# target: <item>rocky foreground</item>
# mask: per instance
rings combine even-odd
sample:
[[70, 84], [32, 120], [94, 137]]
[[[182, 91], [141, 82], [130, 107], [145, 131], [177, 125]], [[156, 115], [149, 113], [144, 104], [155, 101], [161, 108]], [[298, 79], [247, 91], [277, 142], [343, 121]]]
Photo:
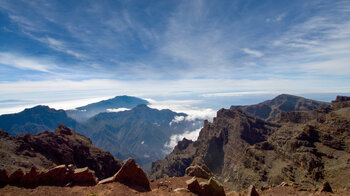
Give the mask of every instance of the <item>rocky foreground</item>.
[[[193, 179], [189, 175], [184, 177], [171, 177], [173, 178], [166, 177], [150, 182], [151, 191], [145, 192], [140, 192], [128, 186], [118, 182], [114, 182], [106, 184], [100, 184], [93, 186], [75, 186], [69, 187], [47, 186], [39, 186], [35, 188], [26, 188], [8, 185], [0, 189], [0, 195], [13, 196], [23, 195], [44, 196], [55, 195], [78, 196], [101, 196], [116, 195], [120, 196], [139, 195], [161, 196], [178, 195], [183, 195], [194, 196], [199, 194], [191, 192], [188, 188], [186, 181]], [[225, 194], [228, 196], [266, 196], [297, 195], [301, 196], [322, 195], [340, 195], [345, 196], [350, 195], [350, 191], [346, 189], [331, 190], [334, 192], [321, 192], [321, 187], [313, 189], [305, 188], [296, 184], [292, 185], [283, 185], [274, 187], [270, 187], [265, 190], [257, 190], [253, 192], [247, 189], [240, 192], [230, 191], [226, 190]], [[198, 178], [199, 181], [204, 182], [207, 180]]]

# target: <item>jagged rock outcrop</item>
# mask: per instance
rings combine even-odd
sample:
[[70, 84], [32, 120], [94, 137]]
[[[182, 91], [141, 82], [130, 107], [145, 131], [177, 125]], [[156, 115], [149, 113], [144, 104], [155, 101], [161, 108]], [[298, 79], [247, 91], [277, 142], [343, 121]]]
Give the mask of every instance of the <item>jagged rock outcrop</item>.
[[[20, 135], [13, 137], [0, 130], [0, 158], [0, 169], [5, 169], [11, 173], [19, 168], [24, 171], [28, 171], [35, 166], [38, 170], [54, 168], [57, 165], [66, 164], [64, 165], [73, 164], [79, 168], [87, 167], [95, 172], [96, 176], [101, 179], [114, 175], [122, 166], [122, 162], [114, 157], [108, 152], [93, 146], [91, 140], [67, 127], [61, 124], [60, 124], [57, 129], [53, 132], [46, 131], [35, 135], [28, 134]], [[17, 181], [17, 174], [13, 176], [13, 180]]]
[[103, 184], [115, 182], [119, 182], [124, 184], [128, 186], [141, 192], [151, 191], [151, 189], [149, 181], [146, 174], [139, 165], [137, 165], [134, 159], [130, 158], [124, 163], [124, 164], [120, 170], [112, 177], [103, 180], [99, 182], [99, 184]]
[[296, 111], [308, 111], [313, 110], [320, 107], [324, 107], [330, 104], [327, 103], [296, 96], [286, 94], [282, 94], [271, 100], [268, 100], [258, 104], [245, 106], [231, 106], [231, 110], [239, 109], [251, 115], [261, 119], [269, 121], [273, 121], [278, 120], [283, 112]]
[[[259, 188], [266, 185], [275, 186], [283, 182], [296, 183], [306, 186], [315, 187], [325, 180], [337, 188], [344, 188], [350, 183], [350, 179], [345, 176], [350, 175], [350, 107], [346, 106], [347, 101], [338, 101], [327, 106], [310, 111], [295, 111], [284, 113], [278, 121], [268, 122], [253, 117], [239, 110], [228, 110], [222, 109], [218, 111], [217, 116], [212, 123], [206, 121], [197, 141], [189, 143], [186, 147], [177, 148], [164, 159], [153, 163], [151, 178], [158, 178], [164, 174], [171, 176], [183, 176], [185, 171], [184, 166], [206, 164], [216, 178], [232, 190], [244, 190], [252, 183]], [[342, 98], [339, 100], [348, 100]]]

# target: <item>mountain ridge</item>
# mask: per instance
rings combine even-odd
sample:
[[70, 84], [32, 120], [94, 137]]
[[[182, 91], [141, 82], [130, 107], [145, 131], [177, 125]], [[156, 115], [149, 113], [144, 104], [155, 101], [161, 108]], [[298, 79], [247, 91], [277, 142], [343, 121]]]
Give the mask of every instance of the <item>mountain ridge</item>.
[[318, 107], [323, 107], [329, 105], [329, 103], [318, 101], [313, 100], [298, 96], [286, 94], [280, 94], [271, 100], [267, 100], [257, 104], [242, 106], [236, 106], [234, 105], [229, 108], [233, 110], [238, 109], [244, 111], [249, 114], [262, 119], [269, 121], [274, 121], [279, 119], [282, 112], [296, 111], [303, 110], [312, 110]]
[[309, 110], [283, 112], [279, 120], [271, 122], [260, 119], [237, 109], [220, 109], [212, 122], [205, 121], [197, 141], [182, 140], [165, 159], [153, 162], [150, 176], [154, 179], [159, 178], [165, 174], [169, 176], [183, 176], [187, 167], [191, 165], [206, 165], [222, 183], [234, 190], [242, 190], [253, 184], [259, 188], [265, 186], [275, 186], [283, 182], [294, 182], [301, 185], [311, 187], [319, 186], [323, 181], [327, 181], [337, 188], [345, 188], [350, 181], [346, 177], [350, 172], [349, 162], [350, 158], [350, 98], [337, 98], [338, 101], [324, 107]]

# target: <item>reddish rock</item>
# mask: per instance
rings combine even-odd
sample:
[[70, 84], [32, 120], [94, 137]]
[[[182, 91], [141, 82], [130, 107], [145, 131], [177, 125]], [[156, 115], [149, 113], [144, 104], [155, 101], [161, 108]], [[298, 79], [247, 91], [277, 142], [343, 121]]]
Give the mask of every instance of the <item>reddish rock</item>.
[[327, 181], [325, 182], [324, 182], [322, 187], [321, 188], [320, 192], [329, 192], [333, 193], [333, 191], [329, 183]]
[[0, 187], [5, 186], [7, 184], [8, 184], [9, 177], [8, 176], [7, 170], [3, 169], [0, 169]]
[[194, 193], [199, 193], [201, 190], [201, 188], [196, 178], [192, 178], [192, 179], [186, 181], [187, 186], [188, 190]]
[[136, 164], [135, 160], [131, 158], [129, 158], [121, 168], [113, 177], [114, 177], [114, 181], [122, 183], [141, 192], [150, 191], [151, 191], [150, 184], [146, 174], [140, 167], [140, 166]]
[[87, 168], [89, 167], [87, 167], [83, 168], [75, 169], [73, 174], [72, 177], [72, 181], [74, 184], [83, 185], [96, 185], [97, 183], [97, 178], [95, 176], [95, 172], [89, 169]]
[[48, 171], [43, 174], [45, 184], [52, 185], [59, 185], [63, 186], [67, 184], [71, 181], [71, 175], [67, 175], [69, 174], [65, 165], [60, 165]]
[[254, 185], [250, 185], [249, 189], [248, 187], [248, 192], [247, 196], [260, 196], [258, 192], [256, 190]]
[[9, 184], [18, 184], [23, 176], [24, 176], [24, 171], [23, 173], [22, 169], [18, 169], [9, 176]]
[[30, 171], [23, 176], [20, 180], [20, 185], [24, 186], [28, 186], [31, 187], [39, 185], [41, 182], [42, 184], [42, 177], [41, 173], [36, 167], [32, 167]]
[[195, 165], [196, 166], [191, 166], [185, 169], [187, 170], [185, 171], [186, 175], [191, 176], [207, 179], [209, 179], [212, 175], [209, 169], [205, 166], [204, 165], [205, 168], [202, 167], [204, 166]]

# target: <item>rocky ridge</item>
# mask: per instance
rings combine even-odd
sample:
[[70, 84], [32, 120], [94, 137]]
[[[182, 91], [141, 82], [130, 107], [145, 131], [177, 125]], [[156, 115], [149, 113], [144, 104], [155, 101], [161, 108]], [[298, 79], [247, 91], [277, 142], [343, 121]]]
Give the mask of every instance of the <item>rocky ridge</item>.
[[100, 179], [112, 176], [114, 174], [121, 168], [122, 162], [114, 157], [108, 152], [93, 146], [91, 140], [69, 128], [61, 124], [60, 124], [57, 129], [53, 132], [46, 131], [35, 135], [29, 134], [24, 134], [13, 137], [6, 132], [0, 130], [0, 158], [0, 169], [5, 169], [10, 173], [19, 169], [21, 169], [25, 172], [34, 167], [41, 169], [49, 169], [62, 164], [68, 165], [72, 163], [75, 167], [82, 168], [87, 167], [95, 172], [96, 176]]
[[322, 102], [304, 98], [297, 96], [285, 94], [281, 94], [274, 98], [275, 99], [265, 101], [261, 103], [253, 105], [241, 106], [231, 106], [231, 110], [237, 109], [246, 112], [246, 113], [261, 119], [268, 121], [273, 121], [278, 120], [283, 112], [298, 111], [308, 111], [313, 110], [319, 107], [324, 107], [330, 104], [328, 103]]
[[212, 123], [206, 121], [197, 141], [193, 142], [185, 139], [164, 159], [153, 163], [151, 174], [151, 178], [157, 179], [165, 174], [169, 176], [183, 176], [187, 167], [191, 165], [206, 165], [212, 172], [225, 186], [232, 190], [243, 190], [252, 184], [259, 188], [266, 186], [275, 186], [283, 182], [295, 183], [314, 188], [326, 180], [337, 188], [349, 188], [350, 181], [347, 177], [350, 173], [350, 102], [348, 98], [338, 97], [332, 104], [308, 111], [294, 111], [281, 113], [281, 118], [274, 122], [267, 122], [237, 109], [222, 109], [217, 112], [217, 116]]

